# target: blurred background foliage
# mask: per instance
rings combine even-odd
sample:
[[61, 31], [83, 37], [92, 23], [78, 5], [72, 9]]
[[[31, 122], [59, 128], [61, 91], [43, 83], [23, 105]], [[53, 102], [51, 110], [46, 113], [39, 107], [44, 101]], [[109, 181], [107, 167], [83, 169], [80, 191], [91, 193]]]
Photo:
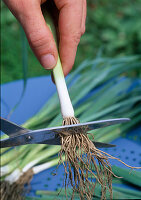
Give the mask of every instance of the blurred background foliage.
[[[75, 68], [82, 60], [90, 58], [94, 58], [101, 49], [102, 56], [115, 57], [119, 57], [129, 55], [141, 54], [141, 22], [140, 18], [141, 8], [141, 0], [119, 0], [117, 1], [113, 0], [109, 1], [105, 0], [87, 0], [87, 13], [86, 32], [81, 39], [80, 45], [79, 45], [76, 59], [75, 64]], [[22, 65], [22, 60], [21, 37], [20, 26], [16, 19], [10, 12], [3, 2], [1, 2], [1, 70], [2, 74], [1, 81], [3, 83], [23, 78]], [[28, 77], [44, 75], [50, 73], [41, 67], [39, 63], [28, 46]], [[137, 71], [134, 71], [132, 75], [141, 77], [141, 70]]]

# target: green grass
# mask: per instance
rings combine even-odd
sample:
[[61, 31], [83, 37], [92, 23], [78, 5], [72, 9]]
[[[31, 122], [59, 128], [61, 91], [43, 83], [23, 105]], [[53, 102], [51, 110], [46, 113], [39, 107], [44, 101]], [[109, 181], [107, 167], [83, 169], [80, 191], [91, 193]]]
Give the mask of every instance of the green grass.
[[[10, 12], [6, 6], [2, 2], [1, 25], [2, 29], [1, 30], [1, 72], [2, 75], [1, 78], [1, 82], [3, 83], [23, 78], [22, 65], [22, 44], [20, 26], [16, 19], [15, 18]], [[37, 60], [33, 53], [28, 44], [28, 77], [44, 75], [48, 74], [49, 72], [42, 68], [40, 64]]]

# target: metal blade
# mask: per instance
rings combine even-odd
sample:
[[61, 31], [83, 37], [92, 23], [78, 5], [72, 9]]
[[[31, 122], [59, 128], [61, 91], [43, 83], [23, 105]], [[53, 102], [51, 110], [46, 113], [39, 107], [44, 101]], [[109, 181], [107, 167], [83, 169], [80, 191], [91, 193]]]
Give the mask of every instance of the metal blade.
[[128, 118], [116, 118], [118, 119], [113, 119], [103, 120], [91, 122], [88, 122], [88, 126], [90, 130], [92, 130], [102, 128], [109, 126], [118, 124], [123, 123], [130, 121], [130, 119]]
[[116, 145], [105, 143], [100, 142], [92, 141], [94, 144], [96, 148], [107, 148], [116, 147]]
[[[94, 144], [96, 148], [107, 148], [116, 147], [116, 145], [105, 143], [100, 142], [92, 141]], [[43, 142], [42, 142], [38, 144], [42, 144], [57, 145], [61, 145], [60, 138], [58, 137], [57, 139], [49, 140], [47, 140]]]
[[[76, 124], [72, 125], [68, 125], [57, 127], [49, 128], [46, 130], [51, 130], [58, 133], [62, 133], [62, 134], [66, 132], [70, 134], [79, 133], [83, 133], [92, 130], [102, 128], [113, 125], [121, 123], [124, 123], [130, 121], [130, 119], [128, 118], [119, 118], [115, 119], [112, 119], [96, 121], [89, 122]], [[42, 128], [41, 131], [42, 133]]]
[[23, 127], [16, 124], [12, 122], [0, 117], [0, 123], [1, 125], [0, 130], [6, 134], [10, 137], [11, 137], [18, 134], [22, 134], [27, 132], [30, 130], [23, 128]]
[[56, 145], [61, 145], [61, 140], [59, 136], [58, 138], [56, 138], [48, 140], [38, 143], [39, 144], [43, 144]]
[[45, 141], [48, 141], [48, 144], [50, 144], [49, 140], [53, 141], [55, 138], [59, 137], [59, 134], [53, 133], [53, 131], [50, 131], [45, 129], [43, 133], [43, 130], [42, 132], [38, 131], [30, 131], [26, 133], [20, 135], [16, 135], [11, 137], [7, 139], [4, 139], [0, 141], [1, 145], [1, 148], [17, 146], [22, 145], [30, 144], [34, 144], [41, 143]]

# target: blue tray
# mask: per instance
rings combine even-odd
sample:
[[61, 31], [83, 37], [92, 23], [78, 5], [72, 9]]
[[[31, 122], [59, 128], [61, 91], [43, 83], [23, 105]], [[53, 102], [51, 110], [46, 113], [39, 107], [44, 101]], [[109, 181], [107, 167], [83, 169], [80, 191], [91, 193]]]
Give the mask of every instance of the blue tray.
[[[11, 114], [10, 120], [18, 124], [21, 124], [38, 112], [41, 107], [43, 106], [47, 99], [51, 97], [56, 90], [55, 84], [52, 84], [50, 77], [46, 76], [42, 76], [44, 77], [30, 78], [28, 81], [26, 90], [24, 96], [15, 111]], [[128, 134], [128, 138], [118, 138], [111, 143], [118, 145], [116, 148], [106, 149], [106, 152], [121, 159], [128, 164], [134, 166], [141, 166], [141, 127], [138, 127], [133, 131]], [[62, 186], [64, 176], [63, 173], [64, 173], [63, 166], [59, 166], [56, 177], [51, 174], [57, 168], [55, 167], [51, 168], [40, 173], [34, 176], [31, 182], [31, 191], [29, 194], [31, 197], [36, 196], [36, 190], [56, 190]], [[18, 101], [22, 92], [23, 84], [23, 80], [18, 80], [20, 81], [16, 81], [9, 83], [1, 85], [1, 94], [2, 98], [1, 105], [2, 110], [1, 113], [2, 117], [6, 118], [10, 111], [15, 105]], [[111, 164], [114, 164], [120, 167], [125, 167], [124, 165], [114, 160], [111, 160]], [[137, 84], [135, 82], [132, 87]]]

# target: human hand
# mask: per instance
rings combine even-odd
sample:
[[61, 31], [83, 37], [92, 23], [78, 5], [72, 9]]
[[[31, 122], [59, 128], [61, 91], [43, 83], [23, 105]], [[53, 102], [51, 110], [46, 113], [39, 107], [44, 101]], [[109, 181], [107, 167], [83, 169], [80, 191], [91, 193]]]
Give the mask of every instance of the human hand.
[[[53, 36], [50, 30], [47, 26], [45, 21], [41, 10], [41, 6], [46, 0], [5, 0], [4, 1], [8, 7], [21, 24], [25, 32], [30, 45], [32, 49], [42, 66], [46, 69], [52, 69], [56, 64], [58, 55], [56, 46], [54, 41]], [[78, 44], [82, 35], [85, 31], [86, 9], [86, 0], [53, 0], [59, 12], [58, 20], [59, 38], [59, 52], [65, 76], [69, 73], [74, 63], [75, 58]], [[50, 0], [47, 0], [47, 5], [49, 4]]]

